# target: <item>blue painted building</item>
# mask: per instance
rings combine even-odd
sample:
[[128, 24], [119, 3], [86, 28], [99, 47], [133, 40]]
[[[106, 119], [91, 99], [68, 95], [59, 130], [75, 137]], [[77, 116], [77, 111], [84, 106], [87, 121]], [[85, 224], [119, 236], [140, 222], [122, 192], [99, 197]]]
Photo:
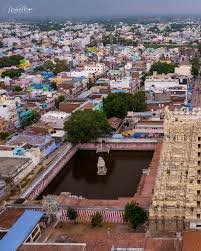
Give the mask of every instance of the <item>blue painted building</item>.
[[26, 110], [24, 106], [20, 104], [19, 104], [15, 107], [17, 108], [17, 112], [19, 124], [19, 127], [22, 127], [30, 124], [31, 122], [32, 114], [32, 110], [30, 109]]
[[45, 135], [37, 134], [35, 135], [27, 133], [22, 133], [24, 134], [19, 134], [15, 136], [12, 137], [8, 142], [8, 144], [18, 145], [19, 147], [15, 149], [14, 148], [13, 154], [23, 154], [22, 145], [26, 144], [28, 146], [26, 147], [31, 147], [40, 149], [41, 154], [45, 157], [47, 156], [55, 150], [55, 149], [60, 145], [56, 143], [54, 138], [50, 135]]
[[48, 91], [46, 92], [50, 91], [54, 91], [54, 89], [52, 85], [50, 84], [35, 83], [31, 85], [28, 87], [29, 92], [30, 91], [40, 91], [38, 92], [44, 91]]

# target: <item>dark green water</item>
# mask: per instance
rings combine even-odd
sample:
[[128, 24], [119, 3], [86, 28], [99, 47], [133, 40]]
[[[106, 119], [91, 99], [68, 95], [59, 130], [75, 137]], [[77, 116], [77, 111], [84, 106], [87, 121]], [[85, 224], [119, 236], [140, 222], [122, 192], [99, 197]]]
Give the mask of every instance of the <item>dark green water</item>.
[[70, 192], [74, 195], [79, 195], [86, 198], [97, 199], [115, 199], [119, 197], [126, 197], [134, 195], [137, 189], [142, 173], [142, 169], [147, 169], [153, 156], [153, 152], [149, 151], [144, 152], [140, 151], [112, 151], [108, 154], [102, 155], [106, 163], [108, 171], [106, 176], [97, 176], [97, 164], [98, 156], [95, 151], [78, 151], [70, 161], [61, 171], [44, 191], [40, 196], [41, 199], [43, 195], [54, 194], [58, 195], [62, 192]]

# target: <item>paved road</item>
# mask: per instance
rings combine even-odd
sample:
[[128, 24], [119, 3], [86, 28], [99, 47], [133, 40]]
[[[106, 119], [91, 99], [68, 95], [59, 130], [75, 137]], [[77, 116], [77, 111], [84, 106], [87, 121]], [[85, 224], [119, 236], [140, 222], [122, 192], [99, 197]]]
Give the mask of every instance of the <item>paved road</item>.
[[193, 108], [194, 107], [200, 107], [201, 109], [201, 78], [199, 78], [201, 77], [197, 78], [193, 86], [192, 101]]

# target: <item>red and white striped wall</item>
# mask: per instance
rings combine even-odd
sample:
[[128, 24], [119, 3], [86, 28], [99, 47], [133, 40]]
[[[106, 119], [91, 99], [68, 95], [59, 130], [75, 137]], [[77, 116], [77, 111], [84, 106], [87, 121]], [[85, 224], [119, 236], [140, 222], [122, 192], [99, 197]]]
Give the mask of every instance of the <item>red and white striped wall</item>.
[[[124, 223], [123, 217], [124, 213], [124, 210], [122, 209], [118, 209], [112, 208], [114, 209], [108, 208], [103, 208], [95, 209], [91, 208], [91, 209], [86, 208], [78, 209], [75, 208], [76, 211], [78, 215], [76, 222], [84, 223], [91, 222], [91, 220], [92, 216], [96, 214], [98, 211], [102, 216], [104, 224], [105, 223]], [[43, 211], [42, 207], [40, 206], [34, 206], [22, 204], [16, 204], [12, 205], [8, 205], [7, 208], [8, 209], [16, 208], [27, 209], [37, 211]], [[58, 213], [56, 213], [57, 219], [62, 222], [70, 222], [70, 221], [67, 215], [67, 208], [60, 207]]]
[[[77, 216], [76, 222], [91, 222], [91, 217], [97, 213], [98, 212], [102, 215], [103, 221], [103, 222], [108, 223], [122, 223], [124, 222], [123, 217], [123, 210], [115, 210], [106, 209], [102, 210], [92, 209], [79, 209], [75, 211], [77, 211], [78, 217]], [[59, 216], [59, 220], [63, 222], [68, 222], [70, 221], [68, 218], [66, 209], [60, 209], [60, 211], [58, 215]]]

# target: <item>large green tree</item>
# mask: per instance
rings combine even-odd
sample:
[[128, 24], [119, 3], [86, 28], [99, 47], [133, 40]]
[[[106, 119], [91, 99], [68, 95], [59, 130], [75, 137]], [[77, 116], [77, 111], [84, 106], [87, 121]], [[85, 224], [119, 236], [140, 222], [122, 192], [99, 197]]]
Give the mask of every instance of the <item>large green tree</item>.
[[7, 76], [11, 78], [18, 77], [22, 76], [21, 75], [24, 71], [24, 70], [20, 68], [21, 69], [13, 69], [7, 70], [3, 72], [2, 73], [1, 75], [3, 78]]
[[114, 117], [123, 118], [125, 117], [128, 111], [141, 112], [145, 111], [146, 109], [145, 94], [143, 91], [139, 91], [134, 94], [125, 93], [121, 93], [109, 94], [108, 97], [103, 100], [103, 108], [105, 113], [108, 118]]
[[18, 55], [12, 55], [14, 56], [6, 57], [1, 57], [0, 60], [0, 68], [7, 67], [16, 66], [20, 64], [20, 60], [24, 59], [22, 56]]
[[135, 202], [131, 202], [126, 205], [124, 211], [124, 221], [129, 223], [131, 224], [133, 228], [135, 228], [140, 224], [144, 222], [146, 218], [146, 214], [142, 208], [136, 203]]
[[146, 99], [145, 92], [143, 91], [138, 91], [138, 93], [137, 91], [133, 97], [133, 102], [132, 111], [137, 112], [144, 112], [146, 109], [147, 108], [146, 103]]
[[76, 111], [76, 112], [72, 114], [71, 118], [67, 121], [65, 122], [64, 129], [67, 133], [67, 139], [69, 142], [76, 143], [85, 143], [94, 140], [111, 132], [111, 128], [107, 120], [105, 114], [99, 111], [88, 110], [84, 110], [82, 111]]
[[127, 112], [127, 103], [125, 99], [126, 98], [126, 94], [122, 93], [110, 93], [103, 101], [103, 108], [105, 113], [108, 118], [115, 117], [122, 118], [126, 116]]
[[56, 63], [54, 68], [53, 71], [54, 74], [57, 74], [64, 71], [69, 71], [70, 69], [69, 63], [68, 65], [66, 61], [67, 60], [57, 60], [59, 59], [55, 60]]
[[54, 62], [52, 60], [48, 60], [43, 63], [45, 64], [36, 67], [35, 70], [36, 71], [49, 71], [54, 73], [55, 75], [61, 72], [65, 71], [69, 71], [70, 67], [66, 60], [63, 60], [55, 59]]
[[172, 63], [161, 62], [158, 62], [154, 63], [151, 67], [150, 72], [152, 75], [155, 70], [158, 74], [163, 74], [174, 73], [174, 72], [176, 65]]

